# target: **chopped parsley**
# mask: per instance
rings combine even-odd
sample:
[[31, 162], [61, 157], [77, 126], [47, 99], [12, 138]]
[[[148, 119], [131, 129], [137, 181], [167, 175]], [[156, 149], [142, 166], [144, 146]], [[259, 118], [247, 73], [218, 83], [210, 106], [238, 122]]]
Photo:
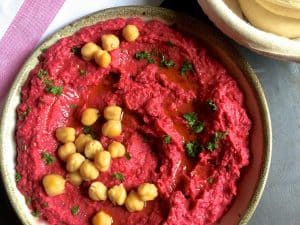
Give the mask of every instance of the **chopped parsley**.
[[213, 177], [209, 177], [208, 179], [207, 177], [207, 183], [209, 184], [213, 184], [214, 182], [214, 178]]
[[120, 181], [124, 181], [125, 179], [124, 175], [123, 174], [118, 172], [114, 172], [112, 175], [114, 178]]
[[37, 74], [37, 75], [39, 79], [43, 79], [44, 77], [48, 76], [48, 72], [46, 70], [40, 69]]
[[73, 103], [71, 105], [70, 103], [70, 107], [73, 109], [76, 109], [77, 107], [77, 105]]
[[132, 159], [131, 158], [131, 156], [129, 152], [126, 152], [125, 154], [125, 158], [128, 160]]
[[75, 216], [76, 215], [79, 213], [79, 206], [73, 206], [72, 208], [71, 206], [70, 212], [71, 210], [71, 214]]
[[25, 197], [25, 202], [27, 206], [30, 206], [32, 202], [32, 198], [28, 197]]
[[165, 55], [162, 54], [161, 57], [160, 66], [162, 67], [171, 68], [175, 67], [175, 63], [174, 61], [170, 59], [166, 59]]
[[196, 158], [200, 151], [201, 151], [201, 147], [198, 141], [194, 140], [196, 141], [193, 141], [185, 143], [184, 148], [185, 146], [185, 151], [187, 156], [191, 158]]
[[92, 127], [88, 126], [84, 126], [83, 129], [82, 128], [84, 134], [89, 134], [94, 138], [98, 137], [97, 136], [97, 135], [92, 129]]
[[194, 67], [192, 63], [187, 60], [185, 60], [180, 69], [180, 73], [182, 76], [186, 75], [186, 73], [194, 71]]
[[33, 210], [31, 214], [35, 217], [38, 218], [40, 214], [38, 210], [34, 210], [34, 212]]
[[44, 53], [48, 50], [47, 46], [46, 48], [41, 49], [41, 52]]
[[213, 100], [209, 99], [207, 103], [208, 103], [209, 106], [212, 111], [217, 111], [217, 107], [215, 103], [214, 104]]
[[146, 59], [149, 64], [155, 63], [155, 60], [153, 59], [152, 54], [146, 51], [141, 51], [136, 53], [135, 54], [135, 59], [139, 60]]
[[198, 120], [197, 117], [197, 113], [193, 112], [189, 112], [191, 113], [185, 113], [183, 116], [183, 117], [187, 122], [188, 126], [192, 129], [193, 132], [198, 133], [202, 132], [204, 128], [204, 123]]
[[50, 207], [48, 206], [50, 205], [46, 202], [42, 204], [44, 208]]
[[54, 163], [55, 159], [51, 154], [45, 151], [46, 152], [42, 152], [41, 157], [44, 162], [46, 165], [50, 165]]
[[81, 51], [80, 47], [76, 46], [74, 47], [73, 48], [72, 46], [71, 51], [74, 55], [79, 56], [80, 55], [80, 51]]
[[24, 109], [24, 111], [19, 113], [18, 116], [19, 120], [24, 120], [27, 116], [31, 110], [30, 106], [29, 108], [28, 106], [25, 111]]
[[170, 144], [171, 140], [171, 136], [167, 135], [166, 134], [163, 138], [164, 143], [166, 144]]
[[48, 84], [47, 86], [46, 84], [45, 90], [48, 94], [49, 93], [56, 95], [61, 95], [63, 91], [63, 86], [56, 86], [52, 84]]
[[21, 180], [21, 175], [18, 173], [16, 173], [15, 176], [15, 181], [18, 182]]
[[85, 76], [86, 74], [86, 70], [81, 68], [80, 70], [79, 68], [79, 72], [80, 76]]
[[166, 44], [171, 47], [174, 47], [175, 46], [173, 42], [169, 41], [166, 41]]
[[207, 150], [209, 150], [211, 152], [218, 148], [219, 146], [219, 141], [225, 137], [228, 133], [226, 132], [222, 132], [218, 131], [214, 133], [214, 135], [207, 144], [206, 146]]

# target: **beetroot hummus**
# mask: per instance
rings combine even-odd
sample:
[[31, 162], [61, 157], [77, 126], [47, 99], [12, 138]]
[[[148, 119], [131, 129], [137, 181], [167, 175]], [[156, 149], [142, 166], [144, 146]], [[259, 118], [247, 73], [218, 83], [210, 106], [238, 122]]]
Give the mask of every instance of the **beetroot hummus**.
[[[29, 77], [22, 90], [22, 100], [17, 110], [19, 116], [16, 131], [17, 153], [17, 186], [24, 196], [33, 215], [52, 224], [84, 225], [93, 223], [91, 219], [97, 211], [103, 210], [112, 217], [114, 225], [207, 225], [215, 223], [227, 210], [237, 192], [237, 182], [241, 174], [241, 169], [249, 164], [249, 132], [251, 124], [245, 108], [243, 95], [236, 82], [218, 60], [211, 56], [198, 40], [158, 21], [145, 22], [138, 18], [123, 19], [119, 18], [99, 23], [82, 29], [70, 37], [63, 38], [42, 53], [39, 58], [39, 64], [30, 72]], [[42, 186], [42, 180], [45, 175], [53, 173], [66, 177], [65, 164], [58, 158], [57, 151], [59, 144], [55, 137], [55, 129], [65, 126], [76, 128], [76, 135], [82, 132], [90, 133], [103, 144], [104, 150], [114, 140], [122, 142], [126, 148], [126, 157], [113, 159], [108, 171], [99, 173], [98, 179], [109, 188], [122, 182], [128, 193], [144, 182], [154, 183], [158, 190], [158, 196], [155, 200], [147, 202], [141, 212], [128, 212], [125, 207], [115, 206], [109, 201], [92, 201], [88, 195], [88, 188], [91, 182], [85, 180], [78, 188], [66, 181], [64, 193], [53, 197], [48, 196]], [[101, 34], [115, 34], [120, 40], [120, 48], [110, 51], [111, 63], [107, 68], [101, 68], [93, 61], [84, 61], [80, 54], [80, 48], [88, 42], [100, 43]], [[113, 104], [120, 106], [123, 111], [122, 134], [112, 139], [101, 134], [101, 127], [105, 121], [102, 116], [103, 108]], [[95, 125], [87, 128], [80, 124], [81, 112], [89, 106], [99, 110], [100, 116]], [[134, 41], [129, 42], [122, 38], [122, 28], [127, 24], [134, 24], [139, 30], [140, 36]]]

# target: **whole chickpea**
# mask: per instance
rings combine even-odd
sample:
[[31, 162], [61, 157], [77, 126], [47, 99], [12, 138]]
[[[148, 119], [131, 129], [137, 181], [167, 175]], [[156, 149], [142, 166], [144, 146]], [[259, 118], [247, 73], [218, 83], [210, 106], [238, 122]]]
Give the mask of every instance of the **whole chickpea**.
[[88, 192], [90, 198], [95, 201], [105, 201], [107, 198], [107, 187], [101, 182], [93, 182], [90, 186]]
[[85, 44], [81, 49], [81, 54], [83, 59], [87, 61], [89, 61], [94, 58], [95, 53], [100, 50], [102, 49], [99, 46], [92, 42], [89, 42]]
[[94, 124], [97, 120], [99, 117], [99, 110], [95, 108], [86, 108], [82, 113], [81, 119], [81, 123], [86, 126], [90, 126]]
[[86, 134], [81, 134], [76, 138], [75, 143], [77, 151], [81, 153], [84, 152], [85, 147], [88, 142], [94, 139], [92, 137], [90, 134], [84, 135]]
[[139, 186], [137, 191], [139, 196], [142, 201], [149, 201], [153, 200], [158, 196], [158, 192], [157, 188], [154, 184], [148, 183], [144, 183]]
[[110, 153], [112, 158], [122, 157], [126, 154], [126, 150], [124, 145], [122, 143], [115, 141], [114, 141], [108, 146], [108, 150]]
[[101, 151], [104, 150], [102, 145], [99, 141], [95, 140], [92, 140], [88, 142], [85, 147], [84, 152], [85, 156], [90, 159], [93, 159], [97, 151]]
[[108, 196], [111, 201], [114, 205], [120, 205], [118, 206], [124, 205], [127, 195], [127, 193], [125, 187], [124, 188], [123, 184], [119, 184], [112, 187], [108, 190]]
[[88, 160], [85, 160], [80, 167], [80, 174], [83, 180], [88, 181], [94, 180], [99, 176], [99, 172], [92, 162]]
[[113, 220], [111, 216], [103, 211], [101, 211], [99, 212], [93, 216], [92, 220], [92, 224], [95, 225], [111, 225], [113, 222]]
[[95, 61], [100, 67], [105, 68], [106, 68], [110, 65], [111, 61], [111, 55], [106, 51], [98, 51], [97, 53], [96, 51], [95, 57]]
[[44, 188], [44, 189], [48, 196], [54, 196], [59, 195], [63, 193], [64, 193], [65, 187], [65, 181], [63, 177], [59, 175], [55, 174], [50, 174], [45, 176], [44, 176], [42, 181]]
[[55, 133], [57, 140], [63, 143], [72, 142], [74, 142], [75, 138], [75, 129], [71, 127], [61, 127], [57, 128]]
[[94, 163], [98, 170], [102, 172], [104, 172], [108, 170], [110, 166], [111, 162], [111, 156], [109, 152], [107, 151], [97, 151], [94, 158]]
[[74, 172], [72, 173], [68, 173], [66, 176], [66, 180], [70, 183], [76, 186], [80, 186], [83, 181], [82, 177], [81, 176], [78, 172]]
[[126, 197], [125, 206], [129, 212], [142, 211], [144, 207], [144, 201], [141, 200], [135, 191], [131, 191], [127, 198]]
[[104, 118], [107, 120], [117, 120], [117, 121], [121, 120], [122, 114], [122, 108], [118, 106], [114, 105], [111, 105], [104, 108]]
[[119, 136], [122, 132], [122, 126], [120, 121], [113, 120], [109, 120], [103, 124], [102, 129], [102, 134], [105, 136], [110, 137], [114, 137]]
[[66, 170], [69, 172], [74, 172], [78, 170], [79, 170], [80, 167], [85, 160], [85, 157], [79, 153], [74, 153], [69, 156], [68, 157], [66, 160]]
[[102, 45], [103, 49], [107, 51], [111, 51], [115, 49], [119, 48], [119, 44], [120, 44], [119, 38], [115, 35], [111, 34], [105, 34], [101, 36]]
[[135, 41], [139, 36], [139, 31], [138, 29], [135, 25], [131, 25], [129, 24], [127, 25], [123, 28], [122, 33], [123, 36], [126, 41], [131, 42]]
[[59, 147], [58, 151], [58, 155], [59, 157], [62, 161], [66, 161], [67, 157], [72, 154], [76, 152], [76, 147], [74, 143], [73, 142], [69, 142]]

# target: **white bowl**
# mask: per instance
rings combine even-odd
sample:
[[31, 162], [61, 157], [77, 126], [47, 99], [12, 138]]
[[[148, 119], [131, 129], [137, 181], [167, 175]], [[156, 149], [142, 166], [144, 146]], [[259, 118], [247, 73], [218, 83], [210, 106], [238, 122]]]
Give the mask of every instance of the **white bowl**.
[[[263, 31], [253, 26], [243, 17], [237, 0], [198, 0], [200, 5], [209, 18], [221, 31], [240, 44], [256, 52], [264, 55], [273, 57], [278, 59], [289, 60], [293, 61], [300, 62], [300, 39], [290, 39], [277, 35]], [[229, 4], [231, 7], [229, 8]]]

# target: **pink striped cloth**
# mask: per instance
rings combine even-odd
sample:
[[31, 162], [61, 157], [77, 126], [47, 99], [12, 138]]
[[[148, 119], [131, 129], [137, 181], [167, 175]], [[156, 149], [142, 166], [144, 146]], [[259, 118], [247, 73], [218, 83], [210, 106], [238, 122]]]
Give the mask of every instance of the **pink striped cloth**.
[[24, 0], [22, 5], [0, 42], [0, 115], [1, 113], [3, 104], [10, 87], [20, 68], [26, 59], [37, 45], [43, 34], [63, 4], [65, 0]]

